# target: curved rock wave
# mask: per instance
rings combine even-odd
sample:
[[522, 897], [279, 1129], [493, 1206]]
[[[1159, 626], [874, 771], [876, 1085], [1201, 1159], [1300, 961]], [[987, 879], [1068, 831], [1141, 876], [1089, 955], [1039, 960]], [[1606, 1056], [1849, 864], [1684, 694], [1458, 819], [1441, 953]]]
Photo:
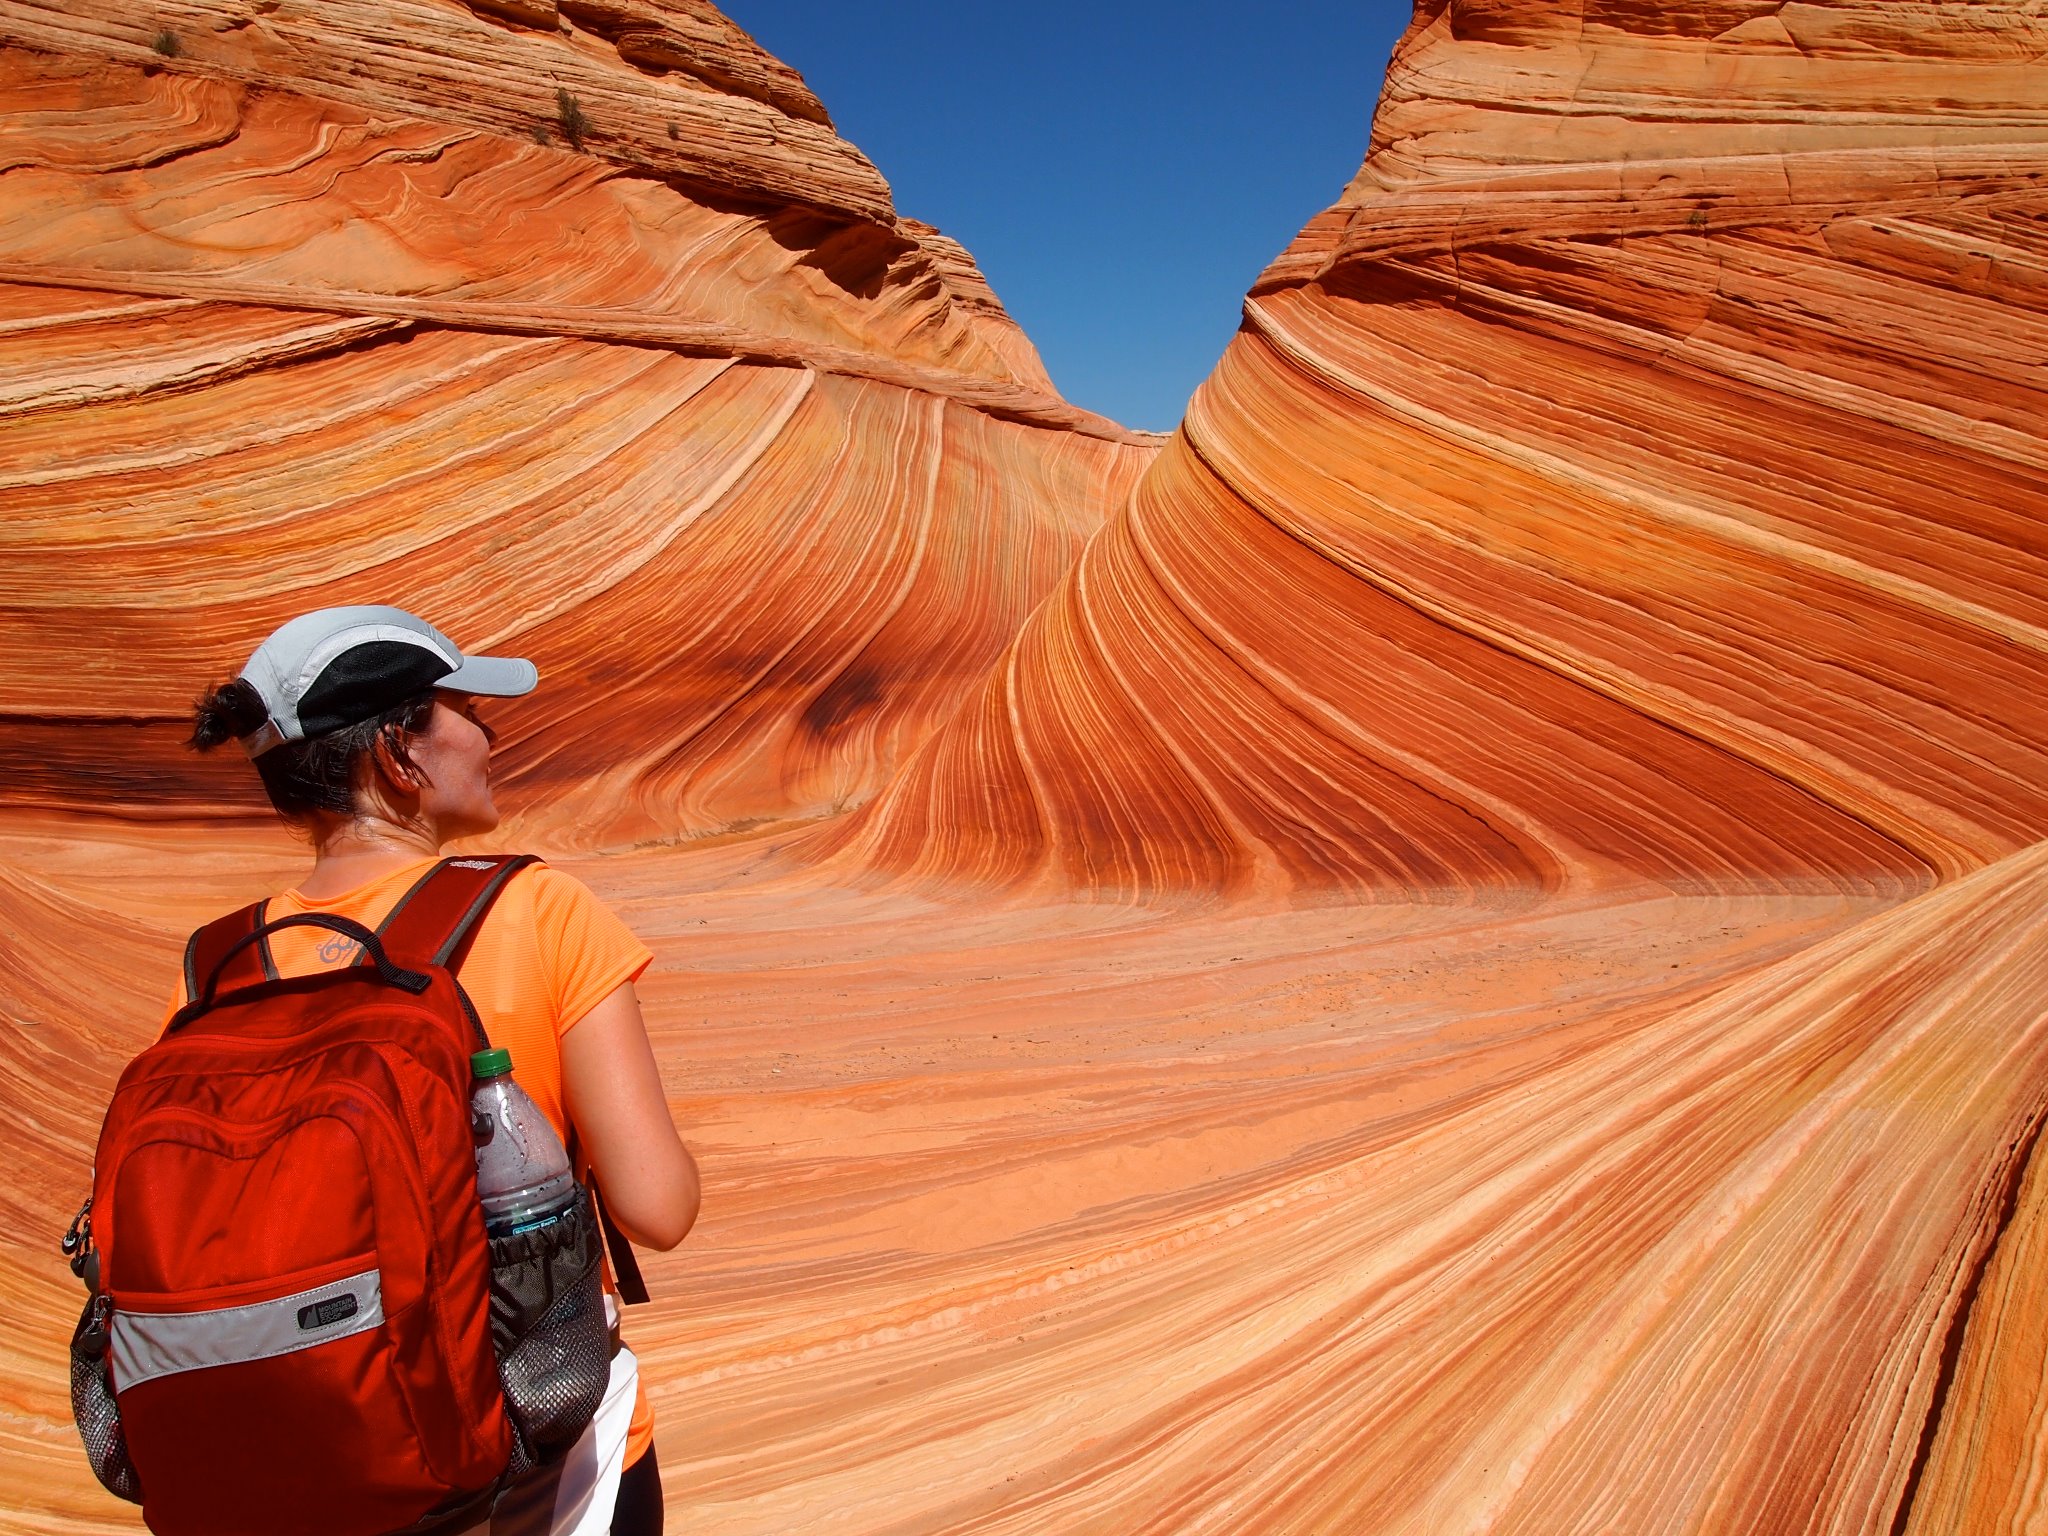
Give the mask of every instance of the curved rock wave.
[[1955, 49], [1958, 7], [1747, 7], [1706, 45], [1650, 9], [1587, 8], [1581, 38], [1560, 6], [1426, 4], [1396, 55], [1365, 170], [1256, 285], [1238, 336], [1162, 458], [954, 726], [934, 740], [852, 837], [859, 855], [907, 871], [1127, 890], [1273, 887], [1452, 891], [1648, 879], [1676, 888], [1733, 881], [1909, 890], [1983, 866], [2047, 835], [2048, 461], [2040, 362], [2048, 358], [2048, 128], [2024, 12], [1987, 9]]
[[[234, 62], [262, 42], [232, 31], [144, 66], [96, 32], [100, 54], [59, 53], [92, 18], [19, 10], [4, 23], [37, 46], [0, 52], [0, 88], [28, 107], [0, 129], [0, 398], [12, 420], [0, 444], [0, 645], [17, 662], [0, 688], [6, 803], [156, 818], [253, 811], [244, 775], [192, 759], [177, 746], [196, 680], [228, 677], [267, 627], [319, 602], [394, 601], [433, 613], [463, 644], [525, 647], [550, 679], [540, 704], [511, 734], [505, 775], [522, 834], [558, 848], [698, 836], [832, 814], [867, 799], [973, 684], [1154, 452], [1153, 442], [1065, 404], [963, 250], [928, 227], [803, 204], [761, 207], [771, 187], [728, 158], [720, 186], [665, 179], [649, 167], [493, 132], [412, 76], [329, 96], [250, 87]], [[511, 66], [544, 71], [577, 37], [491, 27]], [[666, 111], [676, 85], [613, 59], [607, 79], [645, 114]], [[329, 48], [341, 14], [273, 10], [261, 27]], [[449, 5], [447, 46], [481, 24]], [[343, 58], [299, 79], [309, 93]]]
[[313, 601], [398, 600], [464, 641], [535, 655], [548, 686], [500, 715], [508, 845], [545, 848], [593, 884], [657, 952], [642, 989], [672, 1104], [707, 1174], [701, 1229], [649, 1267], [658, 1304], [630, 1325], [654, 1386], [672, 1518], [694, 1531], [1891, 1533], [2020, 1532], [2042, 1525], [2048, 1081], [2048, 443], [2048, 125], [2033, 5], [1426, 0], [1397, 52], [1362, 173], [1254, 287], [1243, 328], [1166, 446], [1066, 406], [959, 246], [907, 219], [798, 80], [699, 0], [508, 0], [373, 7], [1, 5], [0, 216], [0, 1064], [11, 1094], [0, 1281], [15, 1328], [0, 1379], [1, 1526], [125, 1530], [86, 1472], [65, 1416], [63, 1346], [79, 1297], [49, 1242], [77, 1202], [111, 1078], [154, 1028], [185, 931], [302, 873], [233, 764], [179, 748], [185, 693]]

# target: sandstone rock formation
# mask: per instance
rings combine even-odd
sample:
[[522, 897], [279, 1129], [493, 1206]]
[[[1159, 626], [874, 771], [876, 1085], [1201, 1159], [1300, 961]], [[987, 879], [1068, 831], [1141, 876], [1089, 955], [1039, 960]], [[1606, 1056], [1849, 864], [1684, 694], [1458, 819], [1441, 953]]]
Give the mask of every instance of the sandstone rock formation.
[[[1163, 451], [1064, 406], [957, 246], [906, 219], [792, 75], [702, 4], [182, 10], [155, 17], [0, 0], [11, 113], [0, 128], [0, 389], [28, 406], [0, 428], [0, 754], [0, 1003], [10, 1134], [0, 1288], [18, 1322], [0, 1359], [0, 1530], [132, 1528], [87, 1479], [63, 1412], [61, 1358], [76, 1288], [42, 1243], [69, 1214], [112, 1073], [149, 1032], [177, 941], [197, 917], [293, 880], [302, 856], [258, 818], [219, 818], [229, 768], [176, 753], [180, 696], [310, 592], [387, 593], [538, 656], [551, 685], [505, 718], [517, 840], [563, 853], [657, 949], [644, 990], [675, 1107], [707, 1171], [700, 1232], [649, 1267], [659, 1303], [633, 1329], [652, 1370], [673, 1522], [701, 1532], [2024, 1532], [2048, 1520], [2048, 1236], [2048, 667], [2048, 26], [2031, 4], [1425, 0], [1396, 54], [1362, 173], [1254, 287], [1243, 329]], [[588, 113], [572, 149], [554, 80]]]
[[[1516, 888], [1597, 880], [1903, 883], [1955, 876], [2048, 835], [2048, 551], [2042, 421], [2048, 24], [2025, 7], [1730, 4], [1691, 9], [1499, 2], [1423, 5], [1395, 57], [1365, 169], [1256, 284], [1238, 336], [1161, 462], [992, 676], [979, 706], [928, 748], [863, 837], [864, 852], [902, 866], [1139, 887]], [[977, 820], [948, 814], [956, 794], [1000, 810]]]
[[[0, 7], [0, 166], [0, 396], [9, 411], [0, 608], [0, 708], [12, 721], [5, 802], [204, 814], [230, 780], [176, 744], [195, 679], [230, 674], [265, 627], [300, 607], [379, 594], [438, 614], [465, 643], [529, 646], [551, 678], [542, 731], [584, 739], [588, 754], [513, 744], [508, 778], [548, 801], [559, 840], [598, 845], [820, 813], [863, 800], [980, 674], [1149, 456], [1147, 440], [1065, 405], [961, 248], [890, 209], [887, 187], [793, 75], [705, 5], [634, 9], [633, 31], [596, 6], [520, 26], [443, 0], [418, 6], [173, 7], [145, 25], [123, 6]], [[665, 66], [626, 44], [660, 34]], [[562, 141], [571, 110], [589, 119], [573, 146]]]

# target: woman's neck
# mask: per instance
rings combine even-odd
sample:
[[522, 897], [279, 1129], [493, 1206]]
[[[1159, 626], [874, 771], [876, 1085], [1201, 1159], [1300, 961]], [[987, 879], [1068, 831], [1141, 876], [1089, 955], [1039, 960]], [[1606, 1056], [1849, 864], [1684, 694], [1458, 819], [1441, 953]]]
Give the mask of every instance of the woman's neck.
[[337, 896], [440, 852], [439, 840], [431, 828], [385, 821], [377, 818], [361, 818], [321, 831], [316, 840], [314, 869], [298, 888], [306, 897], [321, 898]]

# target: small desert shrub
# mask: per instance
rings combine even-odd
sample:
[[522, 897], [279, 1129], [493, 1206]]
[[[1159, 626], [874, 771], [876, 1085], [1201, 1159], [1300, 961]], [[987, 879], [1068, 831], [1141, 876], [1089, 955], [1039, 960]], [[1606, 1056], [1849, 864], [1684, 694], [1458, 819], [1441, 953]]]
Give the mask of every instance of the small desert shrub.
[[156, 53], [165, 58], [175, 58], [180, 56], [182, 49], [180, 41], [176, 33], [167, 28], [160, 30], [152, 42], [152, 47]]
[[667, 133], [670, 140], [675, 141], [680, 139], [680, 132], [677, 124], [670, 121], [667, 125]]
[[557, 94], [558, 114], [557, 122], [562, 136], [572, 149], [580, 151], [584, 146], [584, 136], [590, 125], [576, 97], [565, 88], [558, 88]]

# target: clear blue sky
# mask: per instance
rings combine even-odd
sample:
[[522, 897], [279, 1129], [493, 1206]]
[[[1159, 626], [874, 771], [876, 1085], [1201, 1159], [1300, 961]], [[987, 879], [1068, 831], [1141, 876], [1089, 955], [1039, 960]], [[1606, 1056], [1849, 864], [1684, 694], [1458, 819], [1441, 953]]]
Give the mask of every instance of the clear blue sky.
[[967, 246], [1069, 400], [1132, 426], [1168, 430], [1237, 327], [1242, 296], [1256, 275], [1312, 215], [1333, 202], [1362, 159], [1387, 57], [1411, 11], [1407, 0], [1298, 0], [1262, 9], [1189, 0], [941, 4], [926, 0], [721, 0], [721, 7], [768, 49], [803, 73], [847, 139], [863, 150], [892, 185], [898, 212], [930, 222]]

